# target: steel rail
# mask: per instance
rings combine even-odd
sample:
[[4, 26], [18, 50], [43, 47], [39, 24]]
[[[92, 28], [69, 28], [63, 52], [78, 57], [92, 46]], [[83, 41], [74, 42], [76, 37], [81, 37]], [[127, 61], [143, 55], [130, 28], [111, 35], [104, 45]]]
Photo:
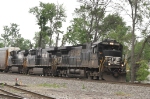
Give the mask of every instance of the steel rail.
[[[43, 99], [56, 99], [48, 96], [47, 96], [37, 93], [30, 91], [20, 88], [18, 88], [18, 87], [5, 84], [4, 83], [4, 88], [7, 88], [5, 87], [9, 88], [23, 92], [24, 92], [38, 98]], [[19, 97], [19, 96], [18, 95], [18, 97]]]
[[[2, 96], [10, 98], [8, 97], [10, 97], [14, 98], [12, 97], [19, 99], [23, 99], [24, 97], [17, 95], [7, 91], [0, 88], [0, 91], [6, 94], [2, 94]], [[0, 94], [0, 96], [1, 96], [1, 95]]]
[[0, 94], [0, 98], [4, 99], [2, 98], [6, 99], [4, 98], [13, 99], [24, 99], [24, 98], [11, 95], [4, 94]]

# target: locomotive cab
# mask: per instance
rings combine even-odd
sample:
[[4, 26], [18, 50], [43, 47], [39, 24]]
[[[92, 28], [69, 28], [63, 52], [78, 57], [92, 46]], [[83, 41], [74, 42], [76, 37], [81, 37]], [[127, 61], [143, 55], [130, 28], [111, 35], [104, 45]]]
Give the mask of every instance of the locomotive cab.
[[116, 80], [118, 81], [119, 80], [124, 82], [126, 77], [125, 78], [126, 73], [125, 71], [126, 67], [124, 63], [124, 60], [122, 58], [122, 52], [123, 46], [119, 43], [114, 40], [109, 40], [108, 39], [104, 40], [104, 41], [97, 44], [97, 51], [99, 67], [99, 71], [101, 74], [103, 79], [104, 77], [105, 81], [106, 79], [110, 79], [108, 80], [113, 79], [110, 81], [116, 81]]

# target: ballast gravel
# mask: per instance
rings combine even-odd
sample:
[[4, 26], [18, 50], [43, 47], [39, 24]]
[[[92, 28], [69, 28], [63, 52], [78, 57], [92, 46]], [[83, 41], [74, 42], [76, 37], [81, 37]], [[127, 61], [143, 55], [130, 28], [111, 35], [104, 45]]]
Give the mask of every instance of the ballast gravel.
[[116, 84], [100, 83], [94, 82], [90, 82], [77, 80], [73, 80], [59, 79], [50, 77], [50, 78], [28, 76], [4, 74], [0, 74], [0, 83], [6, 83], [11, 85], [15, 85], [16, 81], [16, 77], [17, 79], [17, 83], [18, 83], [22, 85], [27, 85], [25, 86], [19, 86], [22, 88], [45, 95], [58, 99], [150, 99], [150, 87], [136, 86]]

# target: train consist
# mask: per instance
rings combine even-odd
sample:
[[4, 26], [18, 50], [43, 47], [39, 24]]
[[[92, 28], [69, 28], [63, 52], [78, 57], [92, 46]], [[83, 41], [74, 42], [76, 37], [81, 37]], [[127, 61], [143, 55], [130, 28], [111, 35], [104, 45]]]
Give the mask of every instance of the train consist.
[[95, 79], [111, 81], [125, 82], [126, 80], [126, 65], [122, 56], [123, 56], [122, 52], [123, 48], [123, 46], [115, 40], [105, 39], [104, 41], [98, 42], [82, 44], [77, 45], [73, 46], [53, 47], [42, 49], [42, 48], [26, 50], [19, 50], [21, 49], [15, 47], [5, 48], [0, 48], [0, 53], [1, 57], [0, 64], [0, 69], [1, 71], [10, 72], [16, 72], [26, 74], [36, 74], [48, 76], [52, 76], [71, 77], [86, 78], [91, 79]]

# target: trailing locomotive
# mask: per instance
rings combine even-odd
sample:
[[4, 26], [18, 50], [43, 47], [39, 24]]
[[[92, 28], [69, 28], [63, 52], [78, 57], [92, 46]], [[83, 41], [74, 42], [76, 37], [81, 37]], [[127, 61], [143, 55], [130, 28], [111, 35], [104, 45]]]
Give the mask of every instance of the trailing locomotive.
[[122, 57], [123, 46], [115, 40], [106, 39], [105, 41], [99, 42], [89, 43], [76, 45], [74, 46], [52, 47], [43, 49], [40, 48], [22, 51], [20, 50], [15, 51], [11, 51], [11, 56], [12, 57], [8, 58], [10, 65], [7, 67], [9, 67], [8, 71], [23, 73], [27, 74], [35, 74], [51, 76], [75, 77], [82, 78], [95, 79], [111, 81], [119, 81], [123, 82], [126, 81], [126, 66], [124, 61]]

